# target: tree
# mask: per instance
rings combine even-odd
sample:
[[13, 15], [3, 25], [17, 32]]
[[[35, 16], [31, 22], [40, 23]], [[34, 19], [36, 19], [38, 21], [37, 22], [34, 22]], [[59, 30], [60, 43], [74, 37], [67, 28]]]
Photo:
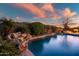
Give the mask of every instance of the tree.
[[12, 19], [7, 20], [9, 19], [5, 18], [1, 19], [4, 21], [0, 24], [2, 25], [1, 31], [1, 35], [4, 36], [8, 35], [11, 31], [13, 26], [13, 22]]
[[64, 29], [63, 28], [64, 31], [69, 29], [69, 25], [68, 27], [69, 22], [69, 18], [66, 18], [63, 23]]
[[44, 24], [43, 24], [39, 22], [34, 22], [36, 23], [32, 23], [30, 28], [31, 30], [31, 34], [38, 35], [45, 33], [44, 32]]
[[77, 15], [75, 14], [77, 13], [73, 13], [73, 11], [71, 11], [67, 8], [66, 7], [62, 13], [61, 12], [62, 18], [63, 20], [64, 18], [63, 27], [64, 25], [64, 29], [62, 30], [66, 31], [64, 30], [69, 30], [70, 28], [69, 29], [70, 25], [69, 27], [70, 24], [72, 27], [73, 22], [72, 24], [73, 21], [72, 18]]
[[65, 17], [63, 24], [64, 28], [63, 30], [65, 31], [66, 30], [72, 30], [69, 28], [69, 24], [71, 26], [77, 24], [75, 23], [74, 23], [72, 18], [75, 16], [71, 16], [73, 17]]
[[14, 30], [14, 32], [23, 32], [30, 33], [29, 25], [26, 23], [16, 23], [14, 27], [15, 27]]
[[56, 26], [52, 26], [52, 32], [56, 32], [57, 28]]

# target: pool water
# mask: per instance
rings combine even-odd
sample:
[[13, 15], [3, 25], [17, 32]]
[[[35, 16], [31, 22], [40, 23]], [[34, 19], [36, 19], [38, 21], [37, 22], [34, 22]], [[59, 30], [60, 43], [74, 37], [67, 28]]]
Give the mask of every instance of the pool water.
[[79, 37], [78, 36], [66, 35], [55, 35], [55, 36], [43, 38], [39, 40], [35, 41], [33, 41], [29, 42], [29, 50], [34, 54], [32, 55], [39, 56], [79, 56]]

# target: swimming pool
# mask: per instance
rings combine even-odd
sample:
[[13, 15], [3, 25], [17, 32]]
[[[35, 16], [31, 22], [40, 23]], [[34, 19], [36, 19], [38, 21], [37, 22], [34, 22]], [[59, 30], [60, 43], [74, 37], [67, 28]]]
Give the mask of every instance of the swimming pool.
[[78, 36], [66, 35], [55, 35], [55, 36], [43, 38], [39, 40], [35, 41], [33, 41], [29, 42], [29, 50], [36, 56], [79, 56], [79, 37]]

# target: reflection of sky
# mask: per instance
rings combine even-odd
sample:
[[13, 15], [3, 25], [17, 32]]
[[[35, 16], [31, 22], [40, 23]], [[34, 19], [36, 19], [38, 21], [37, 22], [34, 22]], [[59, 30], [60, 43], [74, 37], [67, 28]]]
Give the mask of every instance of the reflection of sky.
[[79, 46], [79, 37], [73, 36], [68, 36], [67, 39], [67, 41], [75, 45]]
[[[74, 54], [75, 55], [79, 50], [79, 37], [73, 36], [67, 36], [69, 35], [65, 36], [58, 35], [57, 38], [54, 38], [52, 37], [48, 44], [44, 44], [44, 52], [43, 53], [48, 51], [53, 53], [54, 50], [56, 54], [57, 53], [61, 53], [59, 52], [63, 53], [72, 54], [73, 55]], [[48, 49], [47, 50], [47, 48], [48, 48]]]

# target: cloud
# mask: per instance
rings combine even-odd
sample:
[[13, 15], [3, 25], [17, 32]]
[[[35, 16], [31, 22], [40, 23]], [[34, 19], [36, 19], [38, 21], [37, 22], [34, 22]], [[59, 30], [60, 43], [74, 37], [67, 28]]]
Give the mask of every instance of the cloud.
[[47, 13], [49, 13], [48, 16], [49, 17], [53, 19], [57, 19], [58, 17], [56, 11], [54, 7], [51, 3], [47, 3], [43, 4], [42, 8], [41, 6], [42, 10], [47, 11], [45, 13], [49, 12]]
[[17, 22], [21, 22], [23, 20], [21, 16], [16, 16], [14, 21]]
[[27, 11], [32, 13], [34, 15], [33, 18], [48, 18], [57, 19], [69, 17], [76, 15], [76, 12], [72, 12], [71, 9], [67, 8], [62, 9], [64, 10], [60, 9], [60, 11], [57, 10], [59, 9], [55, 9], [53, 4], [49, 3], [40, 4], [42, 5], [40, 7], [34, 4], [30, 3], [19, 3], [17, 4], [13, 4], [19, 8], [24, 9], [27, 13]]
[[16, 6], [23, 9], [32, 13], [32, 15], [33, 13], [35, 17], [39, 17], [42, 18], [47, 17], [43, 14], [45, 13], [41, 10], [39, 10], [41, 9], [36, 6], [30, 3], [29, 4], [27, 3], [19, 3], [17, 4], [13, 4]]
[[20, 18], [20, 16], [16, 16], [16, 20], [19, 20]]
[[69, 8], [64, 8], [62, 11], [62, 16], [65, 17], [70, 17], [76, 15], [76, 12], [72, 12]]
[[[31, 3], [27, 4], [29, 3], [20, 3], [16, 4], [12, 4], [15, 6], [23, 9], [26, 11], [27, 11], [31, 12], [34, 16], [32, 17], [37, 18], [52, 18], [56, 19], [57, 17], [57, 15], [56, 15], [54, 6], [50, 3], [46, 3], [42, 4], [40, 8], [37, 6]], [[48, 15], [47, 16], [47, 14], [48, 14]]]
[[43, 3], [42, 9], [46, 11], [54, 13], [53, 12], [55, 11], [53, 5], [50, 3], [45, 3], [44, 5]]

